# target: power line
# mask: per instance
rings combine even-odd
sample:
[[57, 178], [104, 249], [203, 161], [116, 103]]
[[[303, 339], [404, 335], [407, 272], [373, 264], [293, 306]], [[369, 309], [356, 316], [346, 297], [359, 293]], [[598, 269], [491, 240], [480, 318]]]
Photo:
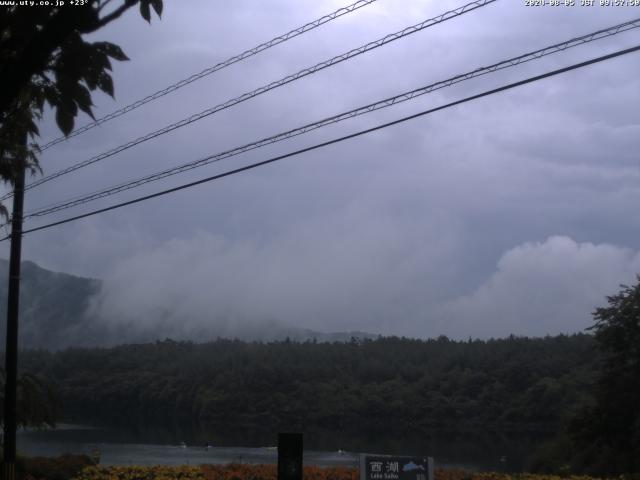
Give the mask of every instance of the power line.
[[[111, 150], [37, 180], [26, 186], [25, 191], [54, 179], [117, 154], [139, 144], [195, 122], [220, 111], [226, 109], [289, 83], [377, 48], [394, 41], [487, 5], [497, 0], [476, 0], [465, 5], [414, 25], [352, 50], [278, 80], [235, 98], [186, 118], [160, 129], [123, 144]], [[8, 198], [13, 194], [9, 193], [3, 196], [0, 200]]]
[[392, 106], [458, 83], [493, 72], [512, 67], [600, 39], [609, 37], [625, 31], [640, 27], [640, 18], [604, 29], [496, 63], [486, 67], [482, 67], [453, 77], [345, 112], [290, 130], [203, 158], [95, 192], [70, 199], [26, 213], [24, 218], [40, 217], [122, 192], [155, 181], [219, 161], [271, 144], [313, 131], [322, 127], [374, 111]]
[[[40, 226], [23, 231], [24, 234], [38, 231], [50, 228], [141, 202], [213, 181], [304, 153], [344, 141], [395, 125], [442, 110], [534, 82], [627, 54], [640, 50], [640, 45], [617, 51], [613, 53], [575, 64], [493, 89], [440, 106], [373, 127], [298, 150], [212, 176], [131, 200]], [[5, 241], [10, 237], [3, 237], [0, 241]]]
[[322, 25], [377, 1], [378, 0], [359, 0], [354, 3], [336, 10], [315, 20], [243, 52], [175, 83], [165, 88], [147, 96], [73, 131], [67, 136], [61, 136], [47, 143], [41, 147], [41, 152], [70, 138], [74, 137], [138, 108], [145, 104], [162, 97], [198, 80], [264, 51], [279, 44], [301, 35]]

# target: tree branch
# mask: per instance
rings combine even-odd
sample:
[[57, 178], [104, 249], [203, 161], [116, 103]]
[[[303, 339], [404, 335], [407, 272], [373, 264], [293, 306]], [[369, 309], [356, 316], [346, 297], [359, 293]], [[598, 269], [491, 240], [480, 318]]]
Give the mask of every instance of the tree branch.
[[125, 0], [124, 4], [98, 21], [98, 26], [96, 29], [106, 25], [114, 20], [118, 18], [126, 11], [133, 6], [138, 3], [138, 0]]

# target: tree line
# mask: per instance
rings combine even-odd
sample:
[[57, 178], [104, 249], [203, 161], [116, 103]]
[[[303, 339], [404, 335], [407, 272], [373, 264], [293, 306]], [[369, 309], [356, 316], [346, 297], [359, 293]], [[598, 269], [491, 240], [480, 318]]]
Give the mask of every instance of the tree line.
[[23, 352], [21, 359], [21, 368], [49, 381], [66, 420], [125, 425], [169, 425], [178, 422], [196, 422], [201, 425], [232, 425], [264, 428], [329, 429], [407, 432], [427, 429], [466, 430], [479, 428], [498, 431], [556, 432], [563, 422], [590, 399], [589, 387], [594, 381], [598, 359], [592, 336], [581, 334], [536, 339], [512, 337], [500, 340], [453, 341], [446, 338], [419, 340], [392, 337], [341, 343], [297, 342], [251, 343], [223, 339], [203, 344], [167, 340], [149, 344], [127, 345], [110, 348], [73, 348], [56, 352], [40, 350]]
[[110, 425], [166, 425], [195, 422], [201, 426], [226, 426], [279, 430], [292, 429], [310, 432], [315, 430], [352, 431], [405, 435], [429, 431], [542, 432], [554, 438], [540, 447], [534, 465], [539, 470], [605, 474], [640, 473], [640, 279], [634, 286], [623, 286], [617, 294], [607, 298], [609, 304], [594, 311], [593, 335], [579, 334], [540, 338], [510, 337], [505, 339], [453, 341], [444, 336], [428, 340], [387, 337], [328, 343], [314, 341], [261, 343], [222, 339], [200, 344], [167, 340], [149, 344], [124, 345], [111, 348], [75, 348], [54, 352], [39, 350], [22, 352], [22, 367], [32, 379], [45, 378], [61, 406], [63, 419]]

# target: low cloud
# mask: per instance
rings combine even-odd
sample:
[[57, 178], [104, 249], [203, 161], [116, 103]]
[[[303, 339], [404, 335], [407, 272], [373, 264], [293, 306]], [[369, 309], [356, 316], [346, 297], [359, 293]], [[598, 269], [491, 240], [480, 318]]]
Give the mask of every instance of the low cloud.
[[220, 235], [201, 232], [188, 238], [177, 238], [150, 249], [137, 251], [115, 263], [105, 276], [101, 294], [94, 299], [90, 314], [113, 324], [130, 325], [130, 333], [155, 329], [158, 336], [192, 337], [196, 331], [206, 335], [236, 335], [248, 327], [258, 328], [262, 322], [273, 320], [298, 327], [325, 331], [365, 330], [376, 333], [417, 335], [424, 330], [421, 313], [451, 281], [446, 259], [452, 258], [455, 241], [423, 224], [413, 226], [390, 216], [362, 216], [357, 205], [337, 215], [299, 224], [276, 237], [263, 241], [232, 241]]
[[[579, 243], [566, 236], [553, 236], [543, 242], [522, 244], [503, 253], [496, 270], [468, 295], [451, 298], [458, 276], [452, 266], [461, 245], [437, 233], [418, 229], [411, 237], [390, 218], [362, 221], [354, 210], [326, 221], [324, 225], [300, 225], [270, 242], [234, 242], [217, 235], [201, 232], [190, 238], [176, 238], [149, 250], [142, 250], [113, 265], [105, 280], [101, 294], [93, 300], [90, 315], [127, 329], [123, 331], [130, 339], [152, 331], [155, 338], [167, 337], [206, 340], [217, 335], [263, 338], [276, 323], [325, 332], [359, 330], [375, 333], [427, 337], [445, 334], [454, 338], [504, 337], [510, 334], [535, 336], [582, 331], [592, 323], [590, 313], [623, 283], [632, 283], [640, 267], [640, 252], [608, 244]], [[320, 239], [318, 231], [327, 232]]]
[[548, 334], [571, 333], [582, 331], [593, 323], [590, 313], [597, 307], [606, 304], [606, 296], [615, 293], [621, 283], [634, 283], [636, 274], [640, 271], [640, 253], [629, 249], [607, 244], [578, 243], [567, 236], [554, 236], [541, 243], [525, 243], [506, 252], [498, 262], [496, 271], [472, 293], [449, 302], [442, 309], [443, 318], [450, 320], [448, 331], [453, 336], [462, 337], [466, 335], [483, 338], [504, 336], [508, 334], [543, 336]]

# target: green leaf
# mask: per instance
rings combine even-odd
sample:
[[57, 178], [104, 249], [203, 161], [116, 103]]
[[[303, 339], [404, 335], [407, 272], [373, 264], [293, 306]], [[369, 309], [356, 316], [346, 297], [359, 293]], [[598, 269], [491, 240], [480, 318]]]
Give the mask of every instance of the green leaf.
[[98, 88], [112, 97], [114, 97], [114, 88], [112, 79], [110, 75], [106, 72], [102, 72], [99, 76], [97, 82]]
[[96, 89], [98, 85], [98, 81], [100, 73], [101, 72], [94, 70], [92, 70], [87, 72], [84, 76], [84, 80], [89, 89], [92, 91]]
[[[90, 58], [90, 62], [83, 70], [84, 72], [95, 71], [99, 72], [105, 70], [111, 70], [112, 66], [107, 51], [109, 47], [105, 48], [102, 46], [96, 46], [92, 51]], [[127, 57], [120, 51], [120, 52], [126, 61]]]
[[149, 23], [151, 22], [150, 8], [149, 4], [149, 0], [141, 0], [140, 3], [140, 12], [142, 17]]
[[118, 45], [113, 44], [109, 42], [97, 42], [93, 44], [100, 51], [112, 58], [119, 61], [125, 61], [130, 60], [123, 51]]
[[72, 113], [68, 110], [59, 106], [56, 112], [56, 122], [58, 126], [66, 137], [73, 129], [74, 123], [74, 117]]
[[29, 120], [27, 123], [28, 131], [29, 135], [33, 138], [37, 136], [39, 136], [39, 129], [37, 125], [33, 120]]
[[58, 90], [53, 86], [47, 86], [44, 90], [44, 97], [51, 107], [53, 107], [59, 104], [60, 100], [60, 98]]
[[91, 98], [90, 92], [83, 85], [77, 84], [75, 92], [75, 101], [80, 109], [94, 120], [96, 120], [92, 112], [91, 108], [93, 105]]
[[34, 100], [34, 101], [36, 109], [42, 112], [44, 108], [45, 96], [44, 92], [40, 90]]
[[162, 0], [150, 0], [151, 5], [158, 16], [160, 18], [163, 10], [163, 4]]
[[69, 97], [64, 98], [61, 106], [73, 117], [77, 116], [78, 111], [78, 107], [72, 96], [67, 96]]

